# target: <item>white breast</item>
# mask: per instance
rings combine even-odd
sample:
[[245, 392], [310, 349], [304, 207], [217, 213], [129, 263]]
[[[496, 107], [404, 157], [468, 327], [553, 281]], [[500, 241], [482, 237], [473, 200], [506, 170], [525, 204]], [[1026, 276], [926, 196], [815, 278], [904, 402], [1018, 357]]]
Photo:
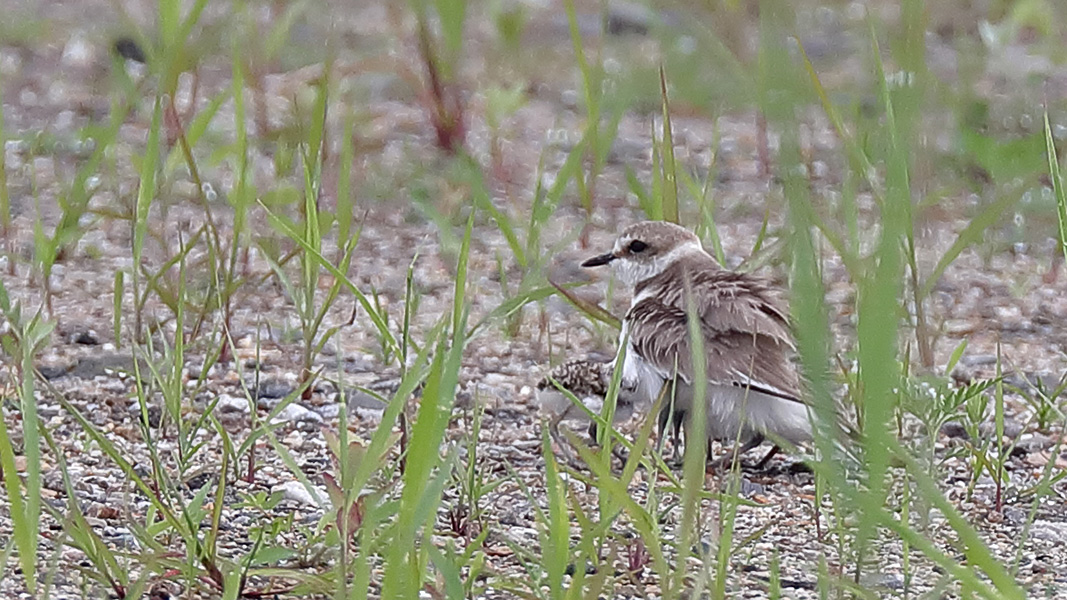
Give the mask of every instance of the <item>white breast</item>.
[[668, 379], [656, 367], [642, 358], [629, 344], [624, 359], [621, 386], [632, 403], [641, 410], [648, 410], [658, 397], [664, 383]]

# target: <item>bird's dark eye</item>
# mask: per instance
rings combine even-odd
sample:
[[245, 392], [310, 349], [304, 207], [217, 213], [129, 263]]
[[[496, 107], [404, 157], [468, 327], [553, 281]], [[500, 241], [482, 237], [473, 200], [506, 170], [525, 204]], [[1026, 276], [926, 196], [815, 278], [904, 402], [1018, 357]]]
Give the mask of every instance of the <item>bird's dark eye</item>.
[[638, 240], [633, 240], [628, 247], [629, 251], [634, 253], [638, 253], [642, 252], [648, 248], [647, 244], [642, 241]]

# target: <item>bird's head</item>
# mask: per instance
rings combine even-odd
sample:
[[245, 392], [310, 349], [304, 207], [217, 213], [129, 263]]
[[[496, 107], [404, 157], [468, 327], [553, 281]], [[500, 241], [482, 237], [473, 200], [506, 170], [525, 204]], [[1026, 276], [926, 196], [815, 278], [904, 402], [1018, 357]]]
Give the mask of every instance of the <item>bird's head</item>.
[[629, 286], [635, 286], [639, 283], [660, 274], [678, 260], [684, 256], [694, 253], [704, 254], [699, 238], [692, 232], [678, 225], [663, 221], [643, 221], [629, 226], [617, 237], [611, 252], [599, 255], [584, 261], [581, 266], [592, 267], [610, 264], [616, 269], [620, 279]]

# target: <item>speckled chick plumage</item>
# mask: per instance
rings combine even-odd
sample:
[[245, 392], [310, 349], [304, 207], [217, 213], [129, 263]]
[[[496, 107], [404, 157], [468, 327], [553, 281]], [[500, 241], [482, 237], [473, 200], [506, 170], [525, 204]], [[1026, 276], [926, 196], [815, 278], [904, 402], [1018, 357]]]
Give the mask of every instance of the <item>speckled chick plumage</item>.
[[[583, 359], [577, 359], [562, 363], [551, 370], [536, 386], [536, 393], [541, 412], [551, 421], [555, 423], [566, 420], [589, 421], [588, 415], [574, 404], [571, 399], [558, 389], [553, 381], [569, 391], [591, 411], [597, 414], [602, 410], [604, 399], [607, 394], [612, 374], [612, 363]], [[621, 398], [616, 401], [615, 421], [620, 421], [632, 415], [632, 405]]]

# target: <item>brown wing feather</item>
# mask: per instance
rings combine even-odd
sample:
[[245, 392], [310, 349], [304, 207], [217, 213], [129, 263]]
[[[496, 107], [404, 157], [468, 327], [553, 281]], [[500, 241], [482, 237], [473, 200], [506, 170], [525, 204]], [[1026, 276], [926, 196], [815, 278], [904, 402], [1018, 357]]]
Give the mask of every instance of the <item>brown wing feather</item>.
[[[783, 303], [764, 280], [715, 268], [687, 270], [701, 324], [707, 361], [706, 372], [709, 380], [726, 385], [747, 386], [792, 400], [799, 400], [800, 386], [796, 370], [791, 360], [794, 344]], [[685, 274], [668, 271], [640, 285], [637, 292], [647, 291], [646, 297], [632, 307], [627, 316], [630, 326], [630, 342], [634, 350], [664, 373], [676, 372], [689, 382], [692, 376], [691, 354], [686, 313], [686, 295], [683, 287], [666, 283]]]

